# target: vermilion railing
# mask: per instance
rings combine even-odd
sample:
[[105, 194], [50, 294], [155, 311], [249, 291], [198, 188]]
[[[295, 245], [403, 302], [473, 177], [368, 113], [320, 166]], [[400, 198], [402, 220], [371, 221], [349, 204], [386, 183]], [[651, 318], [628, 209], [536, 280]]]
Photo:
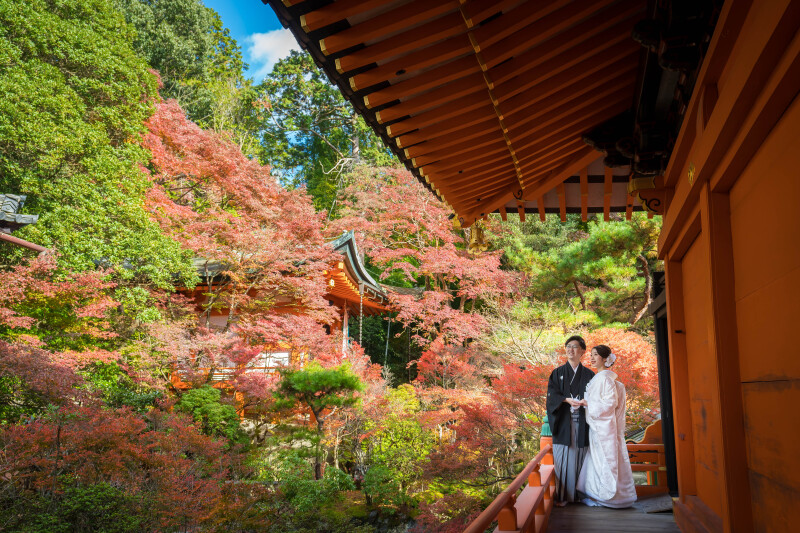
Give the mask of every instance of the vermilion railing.
[[508, 532], [531, 533], [540, 533], [546, 531], [548, 519], [553, 506], [553, 494], [555, 490], [555, 482], [552, 451], [552, 445], [546, 445], [505, 490], [466, 528], [464, 533], [483, 533], [495, 520], [499, 523], [494, 533]]
[[[483, 533], [495, 520], [499, 523], [494, 533], [515, 532], [513, 533], [540, 533], [546, 531], [549, 518], [553, 505], [552, 497], [555, 490], [555, 479], [553, 468], [552, 444], [545, 445], [548, 440], [543, 443], [542, 450], [501, 494], [465, 529], [464, 533]], [[637, 496], [641, 497], [668, 492], [666, 473], [664, 444], [627, 444], [632, 470], [647, 472], [648, 485], [636, 485]], [[521, 493], [517, 494], [526, 480], [527, 484]]]

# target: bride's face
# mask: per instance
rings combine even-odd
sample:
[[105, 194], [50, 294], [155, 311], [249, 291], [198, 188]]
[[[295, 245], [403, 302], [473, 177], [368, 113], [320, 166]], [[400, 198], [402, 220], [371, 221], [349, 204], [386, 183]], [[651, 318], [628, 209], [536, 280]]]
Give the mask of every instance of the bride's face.
[[592, 349], [590, 356], [590, 360], [593, 367], [600, 370], [605, 369], [604, 364], [605, 360], [597, 353], [596, 349]]

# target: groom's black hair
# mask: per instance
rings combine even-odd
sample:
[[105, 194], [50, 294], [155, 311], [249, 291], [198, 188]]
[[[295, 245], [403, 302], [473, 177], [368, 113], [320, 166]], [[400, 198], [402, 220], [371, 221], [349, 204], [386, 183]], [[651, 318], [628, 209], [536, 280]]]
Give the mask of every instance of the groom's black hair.
[[586, 345], [585, 341], [582, 337], [577, 335], [574, 335], [570, 337], [565, 341], [565, 346], [571, 342], [573, 340], [578, 342], [582, 349], [586, 350]]

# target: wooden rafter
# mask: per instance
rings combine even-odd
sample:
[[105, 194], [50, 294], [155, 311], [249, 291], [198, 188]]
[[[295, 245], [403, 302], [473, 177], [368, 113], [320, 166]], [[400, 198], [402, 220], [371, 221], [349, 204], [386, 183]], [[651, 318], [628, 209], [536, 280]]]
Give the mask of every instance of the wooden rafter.
[[560, 217], [562, 222], [566, 222], [566, 200], [564, 186], [563, 182], [556, 186], [559, 203], [559, 209]]
[[[580, 173], [580, 211], [584, 219], [595, 208], [592, 177], [588, 165], [601, 156], [584, 145], [582, 135], [633, 106], [641, 46], [630, 38], [633, 26], [646, 15], [647, 3], [643, 0], [334, 0], [326, 3], [308, 0], [287, 10], [281, 0], [268, 0], [280, 15], [366, 119], [383, 136], [407, 167], [467, 224], [493, 211], [507, 212], [520, 200], [522, 211], [536, 200], [541, 216], [545, 213], [543, 197], [560, 192], [559, 209], [563, 217], [575, 205], [575, 185], [557, 187], [561, 182]], [[632, 211], [627, 205], [610, 207]], [[578, 160], [583, 164], [569, 173]], [[612, 183], [613, 191], [623, 185]]]

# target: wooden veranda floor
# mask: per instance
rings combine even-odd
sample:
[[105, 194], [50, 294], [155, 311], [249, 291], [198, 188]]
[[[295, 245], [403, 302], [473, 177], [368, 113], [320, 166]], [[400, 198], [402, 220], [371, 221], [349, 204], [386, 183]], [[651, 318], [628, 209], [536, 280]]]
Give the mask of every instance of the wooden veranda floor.
[[626, 533], [670, 532], [680, 533], [680, 530], [676, 524], [671, 513], [645, 513], [635, 508], [623, 509], [619, 510], [600, 507], [588, 507], [582, 504], [570, 504], [562, 508], [553, 508], [547, 529], [548, 533], [607, 533], [611, 532]]

